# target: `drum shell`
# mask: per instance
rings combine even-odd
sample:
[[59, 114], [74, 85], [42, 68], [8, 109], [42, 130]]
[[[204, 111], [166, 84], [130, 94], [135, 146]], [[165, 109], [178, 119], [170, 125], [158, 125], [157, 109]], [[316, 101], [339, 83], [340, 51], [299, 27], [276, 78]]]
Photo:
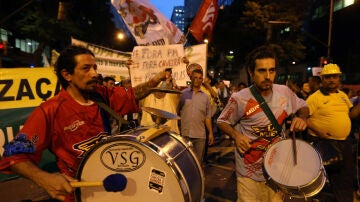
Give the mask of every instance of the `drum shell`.
[[[77, 178], [82, 181], [101, 181], [109, 175], [115, 173], [121, 173], [127, 178], [128, 182], [125, 189], [121, 192], [112, 193], [105, 191], [103, 187], [98, 187], [94, 188], [86, 187], [80, 188], [76, 190], [76, 201], [102, 201], [119, 199], [121, 201], [201, 201], [204, 193], [204, 179], [201, 167], [194, 153], [184, 139], [175, 133], [171, 132], [166, 132], [147, 142], [139, 142], [136, 138], [149, 128], [140, 128], [124, 134], [114, 135], [106, 138], [96, 145], [91, 150], [87, 152], [80, 166], [77, 174]], [[131, 151], [136, 154], [139, 162], [136, 166], [128, 165], [120, 165], [126, 161], [131, 162], [129, 154], [126, 158], [125, 151]], [[109, 153], [113, 153], [111, 161], [107, 157]], [[123, 153], [121, 158], [117, 157], [118, 160], [114, 160], [116, 155], [119, 155]], [[110, 162], [117, 162], [115, 168]], [[161, 180], [160, 184], [155, 180]]]

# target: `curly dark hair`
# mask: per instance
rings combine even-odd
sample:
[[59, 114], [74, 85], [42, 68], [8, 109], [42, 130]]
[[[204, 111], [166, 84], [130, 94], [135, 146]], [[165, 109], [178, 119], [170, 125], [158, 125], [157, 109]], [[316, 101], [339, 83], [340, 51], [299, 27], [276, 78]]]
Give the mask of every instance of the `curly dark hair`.
[[274, 58], [277, 64], [277, 57], [275, 51], [271, 48], [268, 46], [264, 45], [254, 49], [247, 55], [246, 59], [245, 66], [250, 72], [254, 72], [255, 68], [255, 60], [259, 59], [270, 58]]
[[69, 85], [67, 80], [61, 75], [61, 71], [64, 69], [70, 73], [71, 74], [75, 73], [74, 72], [74, 68], [75, 68], [77, 64], [75, 58], [75, 56], [82, 54], [87, 54], [91, 55], [95, 57], [94, 53], [88, 49], [82, 46], [78, 46], [72, 45], [66, 48], [61, 52], [59, 57], [58, 57], [57, 61], [54, 66], [56, 74], [60, 83], [62, 87], [62, 88], [66, 89]]

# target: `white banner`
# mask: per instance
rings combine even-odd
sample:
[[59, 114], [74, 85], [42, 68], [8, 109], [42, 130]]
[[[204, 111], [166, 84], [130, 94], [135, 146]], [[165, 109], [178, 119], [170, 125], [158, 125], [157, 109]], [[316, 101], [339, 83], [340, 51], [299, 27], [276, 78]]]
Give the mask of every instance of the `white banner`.
[[312, 70], [312, 76], [320, 76], [320, 74], [322, 70], [322, 68], [320, 67], [313, 67]]
[[147, 81], [156, 74], [161, 71], [163, 71], [167, 68], [172, 68], [172, 75], [178, 85], [182, 80], [186, 80], [186, 64], [182, 62], [184, 55], [184, 49], [182, 45], [178, 44], [179, 45], [157, 46], [138, 46], [134, 47], [131, 58], [133, 62], [130, 68], [130, 72], [132, 84], [134, 86]]
[[123, 52], [103, 47], [75, 39], [72, 38], [72, 44], [75, 45], [80, 45], [85, 47], [92, 51], [95, 55], [96, 62], [98, 66], [98, 73], [103, 75], [104, 76], [115, 76], [117, 81], [120, 81], [122, 77], [123, 78], [129, 77], [129, 73], [128, 69], [125, 64], [127, 60], [129, 60], [131, 56], [131, 52]]
[[[135, 39], [139, 46], [150, 45], [154, 46], [159, 45], [163, 45], [183, 43], [185, 40], [183, 33], [169, 20], [161, 13], [147, 0], [111, 0], [112, 4], [122, 18]], [[166, 4], [166, 1], [163, 2]]]
[[[191, 46], [185, 48], [185, 56], [189, 61], [189, 65], [193, 63], [197, 63], [197, 64], [201, 65], [204, 74], [204, 78], [207, 71], [207, 44], [201, 44], [197, 45]], [[190, 81], [190, 79], [191, 78], [187, 77], [188, 80], [187, 81]], [[185, 82], [183, 85], [186, 86], [186, 81]], [[180, 85], [179, 83], [178, 85]]]
[[187, 73], [186, 64], [182, 62], [184, 56], [189, 60], [189, 64], [196, 63], [200, 64], [202, 66], [204, 74], [206, 73], [206, 54], [207, 48], [206, 44], [202, 44], [188, 47], [184, 50], [183, 46], [178, 44], [179, 45], [157, 46], [136, 46], [133, 51], [132, 56], [133, 65], [131, 65], [130, 69], [130, 73], [133, 87], [146, 81], [147, 81], [157, 73], [164, 70], [166, 68], [172, 68], [172, 75], [176, 82], [180, 86], [186, 86], [187, 81], [191, 81]]

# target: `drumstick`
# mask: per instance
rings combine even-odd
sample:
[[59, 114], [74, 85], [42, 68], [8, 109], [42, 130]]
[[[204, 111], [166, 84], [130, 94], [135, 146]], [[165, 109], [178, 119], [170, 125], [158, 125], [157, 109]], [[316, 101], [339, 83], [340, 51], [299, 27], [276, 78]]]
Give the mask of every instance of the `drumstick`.
[[116, 174], [112, 174], [106, 177], [102, 182], [100, 181], [87, 182], [85, 181], [74, 182], [70, 182], [70, 185], [75, 188], [78, 187], [84, 187], [99, 186], [103, 186], [106, 191], [111, 192], [118, 192], [123, 191], [126, 187], [127, 183], [127, 179], [124, 175], [117, 173]]

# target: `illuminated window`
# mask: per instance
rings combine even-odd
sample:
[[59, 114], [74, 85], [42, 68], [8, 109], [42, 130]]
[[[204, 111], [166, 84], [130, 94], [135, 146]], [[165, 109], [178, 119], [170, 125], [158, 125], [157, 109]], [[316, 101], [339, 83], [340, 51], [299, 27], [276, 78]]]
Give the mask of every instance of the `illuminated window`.
[[354, 0], [344, 0], [344, 7], [346, 7], [354, 4]]

